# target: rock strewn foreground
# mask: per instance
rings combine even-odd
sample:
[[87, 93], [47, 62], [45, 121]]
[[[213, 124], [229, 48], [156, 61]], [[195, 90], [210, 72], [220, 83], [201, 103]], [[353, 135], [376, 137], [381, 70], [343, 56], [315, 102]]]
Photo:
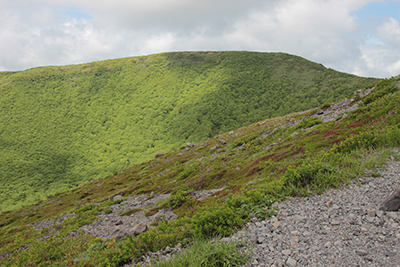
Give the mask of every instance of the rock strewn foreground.
[[350, 184], [339, 189], [330, 190], [322, 195], [315, 195], [304, 198], [292, 198], [276, 205], [279, 209], [278, 214], [264, 221], [247, 223], [247, 231], [238, 231], [231, 239], [250, 239], [254, 245], [252, 259], [247, 266], [400, 266], [400, 212], [385, 212], [378, 210], [380, 204], [400, 183], [400, 162], [391, 162], [380, 172], [381, 178], [366, 177], [354, 180]]

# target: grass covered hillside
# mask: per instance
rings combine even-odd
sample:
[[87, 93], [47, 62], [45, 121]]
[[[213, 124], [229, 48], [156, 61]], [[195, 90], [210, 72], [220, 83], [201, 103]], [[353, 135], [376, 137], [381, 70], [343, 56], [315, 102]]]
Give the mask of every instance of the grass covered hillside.
[[[337, 187], [357, 177], [378, 175], [377, 168], [391, 158], [399, 160], [399, 155], [391, 149], [400, 147], [400, 94], [398, 77], [380, 81], [369, 88], [375, 88], [368, 96], [360, 95], [323, 108], [323, 115], [315, 109], [261, 121], [209, 139], [186, 149], [170, 153], [124, 170], [120, 173], [94, 181], [31, 206], [2, 213], [0, 217], [0, 266], [123, 266], [128, 263], [134, 263], [149, 252], [176, 246], [187, 246], [215, 236], [228, 236], [250, 219], [251, 212], [260, 220], [274, 214], [273, 203], [289, 197], [305, 196], [312, 193], [320, 193], [331, 187]], [[222, 253], [213, 252], [212, 247], [218, 246], [218, 242], [205, 244], [208, 249], [195, 252], [204, 254], [186, 257], [186, 264], [173, 264], [169, 266], [204, 266], [193, 264], [194, 259], [209, 262], [213, 256], [215, 261], [204, 265], [217, 266], [216, 260], [235, 266], [247, 258], [234, 247], [222, 248]], [[128, 221], [139, 214], [147, 218], [155, 218], [146, 231], [135, 232]], [[179, 217], [168, 222], [155, 216], [166, 209]], [[110, 236], [103, 239], [95, 230], [108, 224]], [[198, 198], [200, 192], [219, 188], [206, 198]], [[131, 231], [123, 237], [114, 238], [113, 233]], [[141, 204], [149, 201], [153, 204], [145, 206]], [[129, 204], [139, 199], [134, 206]]]
[[10, 210], [45, 199], [49, 195], [76, 187], [82, 183], [112, 174], [154, 157], [157, 152], [170, 152], [178, 149], [188, 142], [198, 143], [216, 135], [265, 119], [311, 108], [340, 99], [376, 80], [337, 72], [296, 56], [279, 53], [225, 52], [186, 52], [161, 54], [143, 57], [126, 58], [73, 66], [36, 68], [20, 72], [0, 72], [0, 210]]

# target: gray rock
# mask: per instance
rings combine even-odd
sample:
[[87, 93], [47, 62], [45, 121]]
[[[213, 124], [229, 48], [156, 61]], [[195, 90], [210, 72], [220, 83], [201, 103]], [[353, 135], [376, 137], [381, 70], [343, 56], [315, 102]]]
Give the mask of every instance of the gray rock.
[[143, 223], [140, 223], [138, 224], [131, 229], [131, 232], [136, 235], [138, 235], [146, 231], [147, 231], [148, 227], [147, 225]]
[[164, 156], [164, 154], [160, 152], [158, 152], [155, 157], [156, 158]]
[[399, 210], [400, 206], [400, 187], [399, 187], [385, 200], [384, 200], [379, 209], [383, 211], [395, 211]]
[[318, 109], [316, 112], [317, 115], [321, 115], [325, 112], [321, 109]]
[[398, 217], [396, 213], [394, 212], [390, 212], [386, 214], [388, 215], [386, 216], [388, 216], [394, 220], [396, 220]]
[[286, 262], [286, 264], [288, 264], [290, 266], [296, 266], [297, 265], [297, 261], [290, 257], [289, 257]]
[[119, 195], [117, 195], [113, 197], [113, 201], [122, 200], [123, 198], [123, 196]]
[[106, 240], [114, 238], [118, 239], [122, 238], [127, 235], [129, 234], [125, 231], [121, 229], [117, 229], [115, 230], [104, 239]]
[[185, 147], [186, 149], [194, 147], [194, 144], [193, 144], [189, 142], [190, 143], [187, 143]]
[[361, 256], [365, 256], [368, 255], [368, 252], [364, 250], [360, 250], [362, 249], [356, 251], [357, 255]]

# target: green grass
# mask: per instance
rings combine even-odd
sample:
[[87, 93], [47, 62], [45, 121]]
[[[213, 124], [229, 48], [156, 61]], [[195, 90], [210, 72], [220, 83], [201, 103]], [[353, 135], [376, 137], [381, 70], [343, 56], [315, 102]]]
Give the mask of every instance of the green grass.
[[241, 266], [245, 264], [251, 255], [251, 250], [247, 248], [248, 244], [240, 244], [236, 242], [232, 242], [226, 243], [225, 241], [221, 241], [217, 239], [213, 240], [204, 240], [200, 239], [193, 242], [193, 244], [185, 251], [176, 257], [168, 261], [164, 261], [156, 263], [156, 266], [163, 267], [184, 267], [191, 266], [195, 267], [210, 266], [222, 267], [227, 266]]
[[[40, 261], [51, 266], [65, 266], [77, 259], [76, 266], [119, 266], [139, 258], [148, 252], [175, 246], [180, 242], [185, 248], [194, 242], [217, 236], [229, 236], [249, 219], [249, 213], [254, 213], [260, 220], [273, 214], [272, 204], [291, 196], [305, 196], [314, 192], [321, 193], [330, 188], [336, 188], [354, 178], [376, 173], [379, 167], [393, 157], [400, 158], [392, 149], [400, 147], [400, 91], [389, 89], [399, 81], [393, 78], [378, 83], [369, 103], [362, 105], [341, 121], [315, 124], [311, 130], [292, 136], [297, 127], [279, 128], [287, 123], [287, 117], [278, 117], [262, 121], [204, 141], [187, 150], [172, 152], [158, 158], [138, 164], [119, 173], [84, 185], [32, 206], [2, 213], [0, 217], [0, 254], [3, 266], [38, 266]], [[180, 218], [169, 223], [161, 222], [154, 228], [138, 236], [104, 242], [89, 235], [82, 234], [72, 239], [65, 238], [71, 232], [97, 219], [96, 215], [111, 205], [113, 196], [120, 194], [125, 197], [139, 193], [146, 194], [175, 193], [176, 204], [174, 211]], [[29, 225], [37, 221], [53, 218], [72, 211], [76, 212], [76, 216], [55, 227], [57, 231], [46, 241], [39, 242], [34, 240], [49, 234], [47, 230], [35, 231]], [[186, 198], [187, 191], [220, 188], [224, 185], [225, 189], [202, 201]], [[295, 120], [299, 121], [313, 110], [289, 115]], [[165, 200], [153, 206], [148, 212], [155, 212], [162, 206], [172, 205]], [[271, 132], [266, 138], [256, 139], [265, 132]], [[100, 201], [103, 205], [83, 205]], [[228, 143], [221, 145], [218, 139], [223, 139]], [[245, 140], [241, 146], [234, 145]], [[271, 143], [275, 145], [265, 149]]]
[[[45, 200], [49, 196], [69, 190], [102, 177], [117, 175], [120, 171], [154, 158], [157, 152], [174, 152], [189, 142], [198, 143], [223, 133], [269, 118], [317, 107], [323, 103], [335, 101], [377, 80], [337, 72], [296, 56], [279, 53], [226, 52], [182, 52], [112, 60], [87, 64], [59, 67], [43, 67], [20, 72], [0, 73], [0, 172], [2, 176], [0, 183], [0, 212], [15, 209]], [[185, 175], [190, 175], [190, 169], [178, 179], [186, 179]], [[235, 142], [247, 142], [252, 140], [243, 139]]]

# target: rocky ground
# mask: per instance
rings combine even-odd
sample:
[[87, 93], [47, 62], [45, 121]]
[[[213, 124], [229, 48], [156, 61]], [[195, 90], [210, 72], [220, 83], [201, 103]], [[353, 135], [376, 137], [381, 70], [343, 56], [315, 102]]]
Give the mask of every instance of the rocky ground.
[[[391, 161], [379, 172], [382, 177], [365, 177], [354, 180], [349, 184], [337, 189], [330, 190], [321, 195], [314, 195], [304, 198], [291, 198], [285, 201], [274, 205], [277, 209], [277, 214], [267, 220], [249, 222], [239, 231], [232, 236], [223, 240], [227, 242], [238, 241], [246, 241], [253, 244], [252, 257], [245, 267], [256, 266], [395, 266], [400, 266], [400, 241], [400, 212], [385, 212], [378, 209], [380, 205], [400, 184], [400, 162]], [[180, 246], [148, 254], [139, 262], [125, 266], [149, 265], [151, 260], [157, 259], [167, 260], [171, 258], [173, 254], [181, 252]]]
[[321, 195], [315, 195], [304, 198], [292, 198], [276, 205], [278, 209], [278, 214], [264, 221], [256, 221], [247, 224], [245, 231], [240, 231], [227, 240], [250, 239], [254, 245], [252, 259], [247, 266], [400, 266], [400, 241], [400, 212], [384, 212], [379, 210], [379, 206], [386, 197], [400, 185], [400, 162], [390, 162], [380, 173], [381, 177], [366, 177], [355, 180], [339, 189], [330, 190]]

